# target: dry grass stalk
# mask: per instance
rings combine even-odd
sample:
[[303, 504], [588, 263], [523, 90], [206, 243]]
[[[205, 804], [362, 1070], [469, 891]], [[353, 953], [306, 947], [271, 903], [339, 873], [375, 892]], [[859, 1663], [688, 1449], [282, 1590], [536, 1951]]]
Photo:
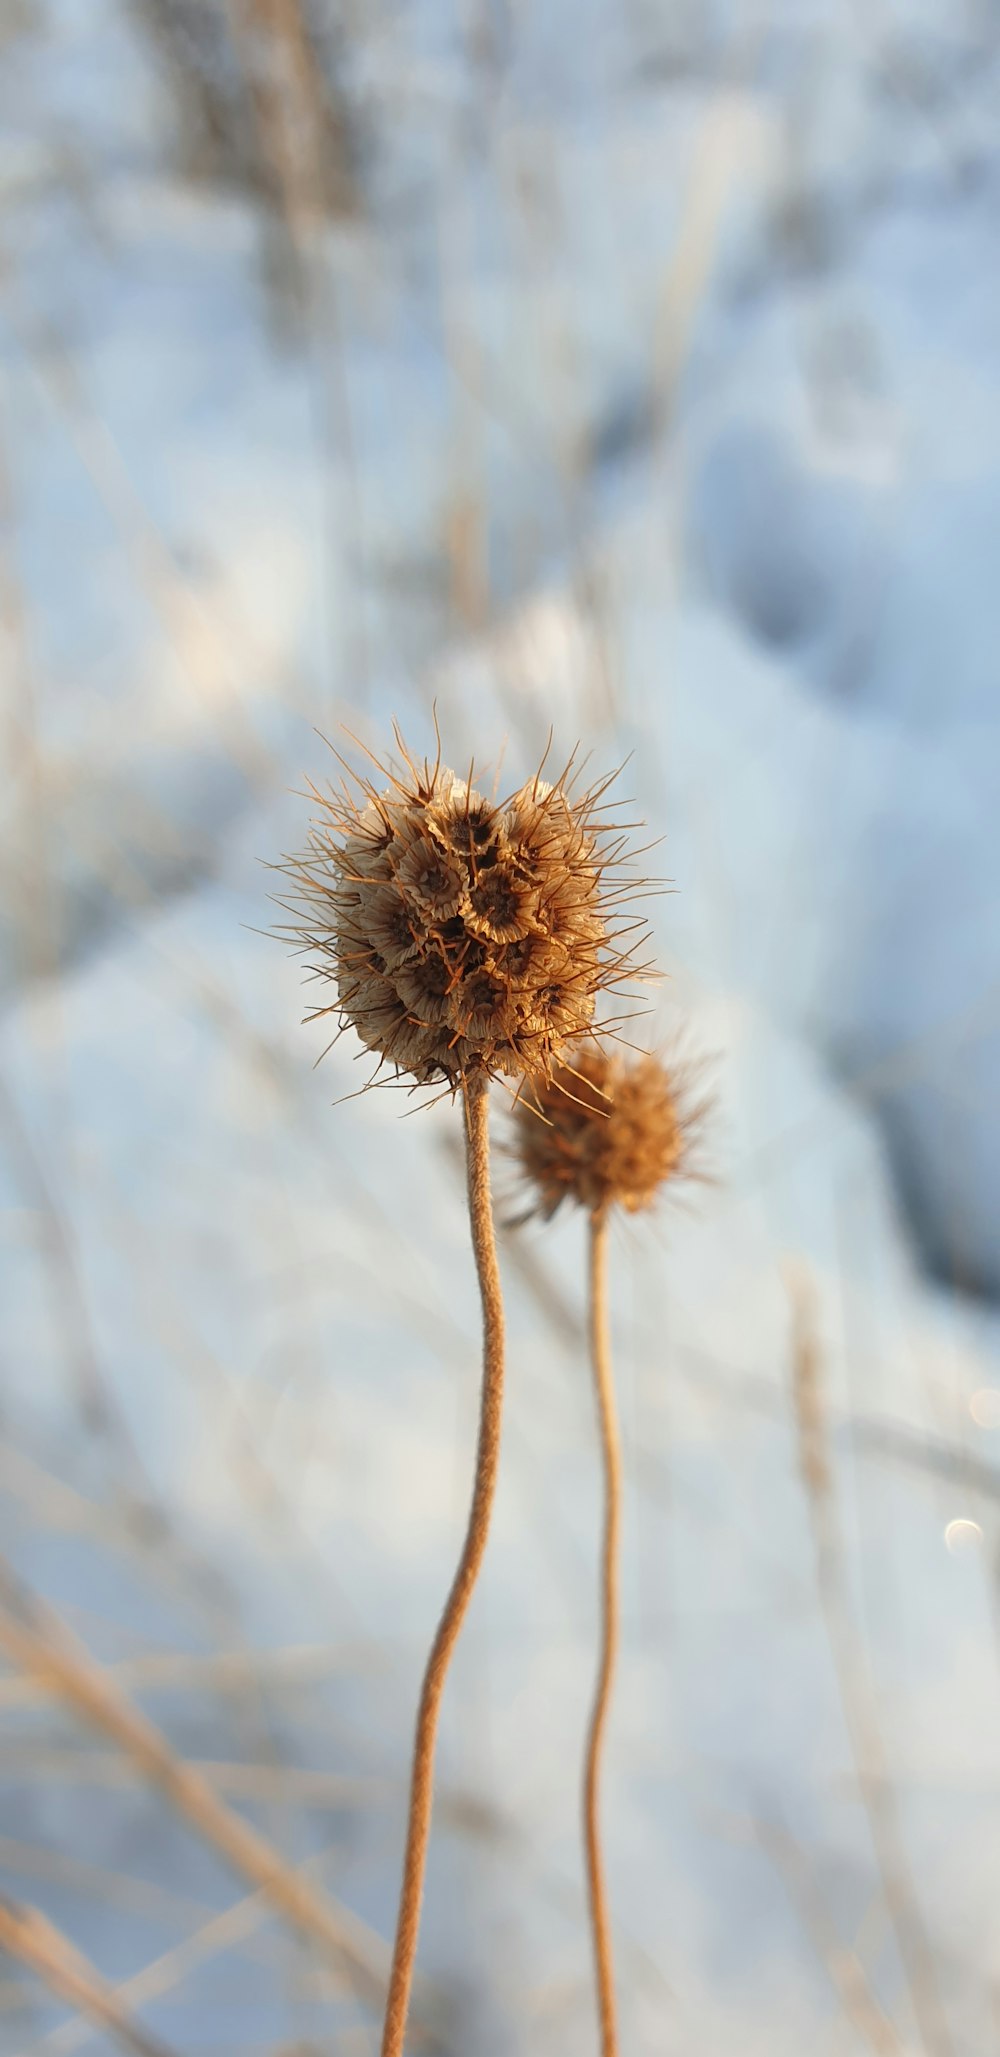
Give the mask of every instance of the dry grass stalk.
[[453, 612], [466, 629], [474, 632], [483, 630], [489, 615], [489, 568], [485, 512], [482, 497], [464, 492], [452, 502], [446, 513], [444, 542], [450, 577], [450, 598]]
[[806, 1858], [805, 1852], [783, 1823], [755, 1818], [746, 1826], [775, 1867], [840, 2000], [846, 2017], [877, 2057], [907, 2057], [903, 2041], [872, 1990], [860, 1957], [841, 1935], [826, 1898]]
[[[47, 333], [43, 348], [29, 328], [19, 328], [13, 307], [8, 315], [21, 353], [68, 438], [120, 540], [138, 588], [144, 593], [177, 657], [196, 715], [212, 708], [219, 722], [218, 739], [252, 788], [265, 787], [274, 775], [273, 763], [254, 730], [245, 701], [247, 674], [252, 675], [257, 656], [252, 639], [243, 626], [206, 603], [195, 581], [183, 573], [136, 486], [109, 420], [94, 405], [68, 339], [55, 331]], [[177, 835], [172, 821], [146, 797], [142, 806], [142, 819], [160, 835]], [[56, 771], [52, 773], [53, 805], [63, 805], [65, 789]], [[109, 843], [114, 867], [121, 863], [121, 834]]]
[[[228, 11], [234, 23], [237, 42], [246, 39], [244, 58], [248, 57], [248, 87], [260, 133], [263, 158], [271, 165], [293, 235], [302, 239], [320, 219], [324, 208], [323, 113], [318, 87], [317, 68], [300, 0], [228, 0]], [[257, 44], [264, 58], [254, 61]]]
[[[129, 1690], [148, 1688], [185, 1691], [193, 1686], [236, 1696], [243, 1694], [262, 1677], [267, 1679], [269, 1691], [315, 1685], [334, 1675], [363, 1669], [366, 1650], [323, 1644], [282, 1645], [272, 1648], [219, 1650], [209, 1653], [171, 1650], [154, 1650], [107, 1665], [106, 1676]], [[0, 1680], [0, 1708], [31, 1705], [46, 1696], [27, 1679]]]
[[890, 1774], [863, 1648], [853, 1621], [846, 1584], [832, 1471], [829, 1462], [815, 1292], [807, 1275], [798, 1270], [789, 1277], [792, 1323], [791, 1375], [800, 1469], [812, 1523], [820, 1604], [860, 1791], [886, 1903], [923, 2048], [933, 2057], [951, 2057], [952, 2045], [928, 1938], [908, 1868]]
[[599, 1828], [599, 1781], [602, 1752], [620, 1635], [619, 1566], [622, 1486], [622, 1461], [611, 1364], [607, 1282], [607, 1210], [602, 1208], [591, 1216], [589, 1330], [604, 1473], [604, 1514], [601, 1563], [601, 1640], [598, 1675], [587, 1740], [584, 1781], [584, 1832], [602, 2057], [616, 2057], [618, 2043], [612, 1941]]
[[608, 1311], [607, 1240], [609, 1213], [615, 1206], [631, 1214], [651, 1208], [666, 1184], [682, 1176], [698, 1176], [694, 1152], [708, 1102], [694, 1098], [692, 1068], [666, 1065], [655, 1055], [627, 1056], [596, 1042], [573, 1045], [544, 1082], [534, 1082], [516, 1108], [516, 1155], [532, 1202], [527, 1210], [550, 1220], [566, 1199], [587, 1211], [590, 1220], [588, 1333], [604, 1476], [604, 1505], [601, 1559], [601, 1633], [598, 1672], [586, 1747], [583, 1789], [584, 1844], [602, 2057], [617, 2057], [618, 2037], [612, 1938], [599, 1825], [600, 1772], [620, 1635], [619, 1570], [622, 1487], [622, 1459], [614, 1392]]
[[355, 126], [340, 75], [336, 53], [318, 31], [323, 11], [297, 0], [131, 0], [172, 91], [178, 119], [183, 169], [192, 177], [217, 181], [244, 191], [266, 210], [287, 215], [294, 230], [307, 204], [309, 221], [355, 212], [358, 202], [355, 175]]
[[0, 1947], [29, 1968], [61, 1999], [66, 2001], [137, 2057], [172, 2057], [171, 2048], [133, 2021], [119, 1997], [92, 1964], [39, 1910], [17, 1903], [3, 1893], [0, 1897]]
[[155, 1506], [128, 1424], [100, 1364], [94, 1340], [71, 1229], [14, 1096], [0, 1080], [0, 1124], [27, 1194], [42, 1219], [45, 1254], [51, 1273], [53, 1307], [59, 1319], [76, 1388], [82, 1429], [106, 1440], [128, 1481], [129, 1497], [160, 1537]]
[[267, 1893], [272, 1905], [302, 1933], [320, 1943], [346, 1971], [359, 1993], [377, 2005], [385, 1991], [385, 1946], [368, 1927], [295, 1870], [258, 1831], [225, 1804], [204, 1775], [175, 1754], [165, 1736], [127, 1697], [55, 1615], [27, 1594], [7, 1567], [0, 1567], [0, 1645], [17, 1667], [46, 1685], [51, 1695], [116, 1743], [142, 1774], [236, 1872]]
[[[386, 1782], [367, 1778], [354, 1779], [304, 1766], [274, 1762], [246, 1762], [185, 1758], [186, 1767], [208, 1781], [213, 1790], [228, 1797], [279, 1807], [301, 1806], [338, 1812], [365, 1812], [386, 1799], [389, 1789]], [[64, 1746], [49, 1747], [29, 1741], [7, 1743], [4, 1757], [11, 1770], [40, 1781], [63, 1780], [76, 1786], [91, 1785], [116, 1789], [125, 1788], [135, 1780], [130, 1762], [117, 1752], [81, 1751]]]
[[382, 2057], [401, 2057], [404, 2048], [431, 1820], [436, 1733], [445, 1678], [480, 1569], [486, 1547], [500, 1454], [504, 1368], [504, 1316], [490, 1193], [487, 1079], [478, 1073], [466, 1087], [468, 1200], [474, 1252], [483, 1310], [483, 1377], [475, 1481], [468, 1527], [458, 1568], [433, 1642], [423, 1682], [416, 1725], [407, 1838], [398, 1921], [382, 2045]]
[[834, 1541], [829, 1511], [832, 1481], [828, 1459], [826, 1422], [822, 1379], [823, 1369], [815, 1320], [815, 1309], [810, 1300], [808, 1282], [800, 1275], [791, 1279], [793, 1329], [792, 1368], [793, 1396], [800, 1472], [807, 1491], [815, 1525], [819, 1516], [825, 1544]]
[[[143, 2006], [173, 1990], [197, 1968], [232, 1950], [246, 1950], [252, 1945], [256, 1959], [266, 1954], [273, 1939], [265, 1933], [273, 1908], [267, 1892], [255, 1891], [201, 1922], [195, 1930], [112, 1989], [119, 2005], [130, 2010]], [[67, 2057], [90, 2042], [91, 2028], [87, 2018], [79, 2013], [49, 2033], [32, 2053], [34, 2057]], [[309, 1860], [302, 1870], [306, 1876], [317, 1869], [332, 1853], [328, 1850]]]

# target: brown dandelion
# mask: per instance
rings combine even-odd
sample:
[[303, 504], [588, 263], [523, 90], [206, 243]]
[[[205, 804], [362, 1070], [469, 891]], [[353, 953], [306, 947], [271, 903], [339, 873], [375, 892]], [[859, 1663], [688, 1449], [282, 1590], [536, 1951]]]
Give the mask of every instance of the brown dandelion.
[[551, 785], [538, 775], [506, 801], [495, 803], [439, 762], [414, 762], [396, 735], [403, 761], [399, 770], [377, 766], [381, 783], [354, 775], [336, 791], [311, 791], [316, 808], [304, 854], [285, 862], [292, 937], [308, 957], [322, 997], [309, 1018], [332, 1016], [370, 1051], [402, 1080], [463, 1093], [468, 1205], [483, 1314], [483, 1372], [475, 1483], [463, 1550], [425, 1670], [416, 1725], [402, 1886], [382, 2043], [382, 2057], [403, 2057], [431, 1820], [437, 1724], [446, 1674], [483, 1559], [497, 1476], [504, 1372], [504, 1322], [491, 1202], [487, 1096], [490, 1079], [500, 1075], [545, 1092], [568, 1046], [591, 1035], [597, 997], [637, 974], [644, 924], [630, 917], [629, 900], [640, 887], [627, 876], [624, 832], [608, 820], [607, 780], [577, 792], [571, 764]]
[[602, 2057], [617, 2057], [618, 2041], [612, 1939], [599, 1829], [599, 1776], [619, 1639], [619, 1545], [621, 1521], [622, 1465], [611, 1361], [607, 1274], [607, 1222], [612, 1206], [633, 1214], [651, 1207], [666, 1184], [682, 1176], [699, 1176], [694, 1153], [707, 1105], [695, 1095], [695, 1072], [648, 1054], [633, 1055], [595, 1040], [572, 1044], [544, 1081], [532, 1084], [516, 1106], [516, 1156], [533, 1201], [529, 1211], [550, 1220], [566, 1199], [587, 1210], [590, 1220], [588, 1333], [604, 1475], [604, 1515], [601, 1564], [601, 1640], [597, 1680], [590, 1719], [583, 1784], [584, 1842]]

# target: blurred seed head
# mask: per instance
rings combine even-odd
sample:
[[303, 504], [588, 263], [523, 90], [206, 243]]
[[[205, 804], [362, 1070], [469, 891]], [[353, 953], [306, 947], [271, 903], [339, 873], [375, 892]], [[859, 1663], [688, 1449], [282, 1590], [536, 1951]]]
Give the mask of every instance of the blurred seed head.
[[292, 885], [282, 903], [294, 917], [289, 931], [325, 992], [309, 1019], [332, 1014], [395, 1072], [421, 1085], [441, 1080], [453, 1088], [476, 1071], [547, 1082], [567, 1042], [590, 1034], [598, 995], [638, 975], [646, 924], [629, 916], [629, 902], [643, 883], [629, 876], [625, 835], [609, 818], [606, 797], [611, 778], [576, 793], [571, 764], [552, 785], [537, 776], [503, 802], [493, 802], [439, 762], [413, 761], [396, 735], [403, 761], [399, 770], [377, 765], [385, 785], [351, 773], [336, 791], [309, 790], [316, 805], [305, 851], [282, 866]]
[[546, 1081], [527, 1088], [514, 1109], [516, 1158], [532, 1199], [528, 1212], [550, 1220], [565, 1199], [593, 1213], [615, 1205], [633, 1214], [650, 1208], [669, 1181], [706, 1176], [695, 1159], [709, 1100], [698, 1093], [698, 1068], [684, 1062], [668, 1063], [655, 1054], [628, 1052], [611, 1043], [596, 1040], [572, 1045]]

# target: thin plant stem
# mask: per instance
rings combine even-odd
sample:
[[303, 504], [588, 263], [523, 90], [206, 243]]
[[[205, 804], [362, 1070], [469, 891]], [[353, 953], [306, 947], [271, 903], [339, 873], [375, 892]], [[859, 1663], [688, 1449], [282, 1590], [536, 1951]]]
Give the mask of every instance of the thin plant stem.
[[415, 1730], [406, 1845], [396, 1934], [381, 2049], [382, 2057], [403, 2057], [416, 1951], [433, 1800], [434, 1761], [439, 1713], [446, 1676], [484, 1557], [497, 1478], [500, 1449], [504, 1371], [504, 1318], [490, 1189], [488, 1082], [483, 1074], [474, 1074], [465, 1084], [467, 1190], [472, 1241], [481, 1297], [483, 1324], [483, 1371], [475, 1480], [469, 1519], [459, 1564], [435, 1634], [423, 1680]]
[[601, 1207], [591, 1215], [589, 1255], [589, 1340], [602, 1451], [605, 1493], [601, 1566], [601, 1636], [599, 1666], [587, 1742], [583, 1798], [585, 1853], [602, 2057], [617, 2057], [618, 2041], [612, 1941], [599, 1828], [599, 1788], [601, 1759], [619, 1640], [619, 1556], [622, 1486], [622, 1460], [611, 1363], [607, 1276], [607, 1210]]
[[79, 2009], [89, 2022], [108, 2031], [116, 2042], [137, 2057], [174, 2057], [169, 2047], [134, 2020], [110, 1985], [83, 1954], [38, 1909], [17, 1903], [4, 1894], [0, 1894], [0, 1946], [13, 1958], [27, 1965], [60, 1999]]
[[70, 1632], [60, 1618], [36, 1599], [0, 1558], [0, 1648], [26, 1677], [39, 1681], [49, 1694], [113, 1740], [169, 1805], [304, 1933], [330, 1949], [367, 1996], [377, 2003], [384, 1989], [384, 1946], [365, 1925], [288, 1862], [264, 1836], [220, 1797], [200, 1768], [175, 1753], [167, 1739]]
[[854, 1759], [859, 1795], [866, 1814], [886, 1908], [893, 1930], [922, 2048], [931, 2057], [952, 2057], [952, 2043], [928, 1936], [910, 1876], [889, 1763], [881, 1731], [872, 1680], [851, 1609], [833, 1475], [828, 1460], [821, 1356], [815, 1327], [815, 1311], [805, 1279], [791, 1281], [793, 1323], [792, 1388], [798, 1438], [799, 1466], [807, 1499], [814, 1544], [818, 1597], [848, 1737]]

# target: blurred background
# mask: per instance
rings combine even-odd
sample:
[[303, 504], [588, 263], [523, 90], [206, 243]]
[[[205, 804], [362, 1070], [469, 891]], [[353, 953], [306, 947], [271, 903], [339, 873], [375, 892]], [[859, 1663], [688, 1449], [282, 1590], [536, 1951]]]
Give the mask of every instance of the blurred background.
[[[631, 2057], [978, 2056], [1000, 2049], [1000, 1036], [1000, 14], [994, 1], [700, 0], [4, 0], [0, 12], [0, 1268], [0, 2050], [21, 2056], [92, 2051], [373, 2053], [397, 1884], [418, 1675], [465, 1520], [475, 1432], [478, 1312], [462, 1204], [459, 1114], [372, 1092], [347, 1037], [319, 1066], [299, 965], [270, 939], [269, 863], [304, 837], [303, 779], [336, 771], [322, 738], [433, 751], [432, 702], [457, 769], [474, 757], [507, 787], [579, 740], [649, 823], [672, 892], [651, 905], [665, 981], [641, 1034], [682, 1038], [711, 1063], [713, 1186], [615, 1234], [611, 1279], [627, 1470], [625, 1628], [604, 1799], [624, 2037]], [[414, 2045], [456, 2057], [596, 2051], [578, 1829], [578, 1772], [594, 1662], [599, 1477], [581, 1327], [583, 1227], [573, 1220], [503, 1236], [512, 1351], [503, 1482], [487, 1568], [446, 1695]], [[284, 1914], [260, 1887], [279, 1862]]]

